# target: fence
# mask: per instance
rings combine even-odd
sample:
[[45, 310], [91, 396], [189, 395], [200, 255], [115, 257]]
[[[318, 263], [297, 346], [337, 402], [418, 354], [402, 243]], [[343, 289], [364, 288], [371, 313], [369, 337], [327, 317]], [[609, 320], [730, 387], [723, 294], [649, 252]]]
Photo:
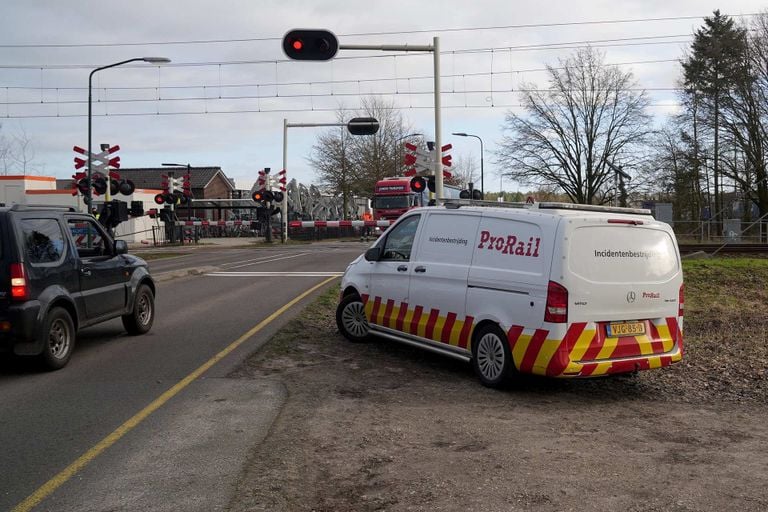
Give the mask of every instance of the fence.
[[672, 225], [678, 239], [679, 243], [768, 243], [768, 221], [752, 222], [744, 222], [738, 219], [728, 219], [722, 222], [706, 221], [697, 222], [681, 221], [676, 221]]

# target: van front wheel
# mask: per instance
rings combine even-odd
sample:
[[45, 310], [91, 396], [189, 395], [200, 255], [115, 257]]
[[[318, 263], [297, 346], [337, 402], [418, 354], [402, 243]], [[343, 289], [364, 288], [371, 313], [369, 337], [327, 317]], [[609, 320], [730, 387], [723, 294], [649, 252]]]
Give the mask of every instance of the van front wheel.
[[472, 344], [472, 365], [477, 376], [485, 386], [495, 388], [503, 387], [508, 381], [513, 371], [513, 362], [507, 338], [499, 327], [494, 325], [487, 325], [478, 330]]
[[353, 342], [361, 342], [367, 339], [369, 332], [369, 326], [364, 309], [364, 305], [359, 296], [352, 294], [343, 298], [339, 304], [336, 311], [336, 320], [338, 329], [344, 337]]

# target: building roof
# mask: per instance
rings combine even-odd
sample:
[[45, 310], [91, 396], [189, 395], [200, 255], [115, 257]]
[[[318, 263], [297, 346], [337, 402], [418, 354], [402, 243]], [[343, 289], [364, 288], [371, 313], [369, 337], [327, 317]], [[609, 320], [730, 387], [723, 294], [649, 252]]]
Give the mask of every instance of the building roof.
[[[157, 167], [155, 168], [122, 168], [117, 170], [121, 178], [132, 180], [136, 188], [153, 189], [160, 189], [163, 179], [162, 175], [168, 175], [169, 171], [174, 173], [174, 177], [178, 178], [182, 177], [186, 174], [187, 169], [183, 167]], [[222, 171], [220, 167], [190, 167], [191, 183], [192, 189], [203, 189], [216, 177], [219, 173], [230, 188], [234, 189], [231, 182]]]

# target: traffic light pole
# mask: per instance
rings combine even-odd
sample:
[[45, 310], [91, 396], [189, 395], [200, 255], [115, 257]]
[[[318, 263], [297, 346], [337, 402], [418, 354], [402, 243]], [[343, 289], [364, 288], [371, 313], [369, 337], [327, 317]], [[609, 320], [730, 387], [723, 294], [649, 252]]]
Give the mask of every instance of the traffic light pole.
[[[351, 130], [350, 126], [353, 121], [357, 122], [358, 126], [374, 125], [378, 130], [378, 120], [374, 123], [367, 118], [363, 119], [354, 119], [349, 122], [345, 123], [290, 123], [284, 117], [283, 130], [283, 170], [287, 170], [287, 148], [288, 128], [327, 127], [334, 127], [345, 126]], [[286, 195], [281, 206], [281, 215], [283, 220], [282, 225], [282, 242], [284, 243], [288, 238], [287, 225], [288, 227], [287, 210], [288, 199]]]
[[435, 140], [436, 151], [434, 166], [435, 191], [436, 201], [439, 204], [444, 195], [442, 167], [442, 145], [441, 122], [441, 103], [440, 72], [440, 48], [439, 37], [434, 36], [432, 45], [348, 45], [340, 44], [338, 49], [349, 50], [368, 50], [391, 51], [403, 51], [407, 52], [412, 51], [429, 52], [433, 52], [434, 82]]
[[[286, 243], [288, 236], [288, 199], [287, 194], [283, 199], [281, 206], [281, 239], [282, 243]], [[283, 140], [282, 169], [287, 171], [287, 138], [289, 125], [286, 118], [284, 118], [283, 129]]]

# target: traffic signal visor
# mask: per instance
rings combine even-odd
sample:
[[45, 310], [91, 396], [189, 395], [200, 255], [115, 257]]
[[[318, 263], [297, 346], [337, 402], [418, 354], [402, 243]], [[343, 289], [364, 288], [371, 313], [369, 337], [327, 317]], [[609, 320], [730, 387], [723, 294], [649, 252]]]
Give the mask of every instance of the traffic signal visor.
[[314, 60], [319, 61], [332, 59], [338, 51], [339, 45], [336, 36], [331, 32], [327, 30], [305, 29], [290, 30], [283, 38], [282, 46], [284, 52], [288, 58], [296, 60]]

